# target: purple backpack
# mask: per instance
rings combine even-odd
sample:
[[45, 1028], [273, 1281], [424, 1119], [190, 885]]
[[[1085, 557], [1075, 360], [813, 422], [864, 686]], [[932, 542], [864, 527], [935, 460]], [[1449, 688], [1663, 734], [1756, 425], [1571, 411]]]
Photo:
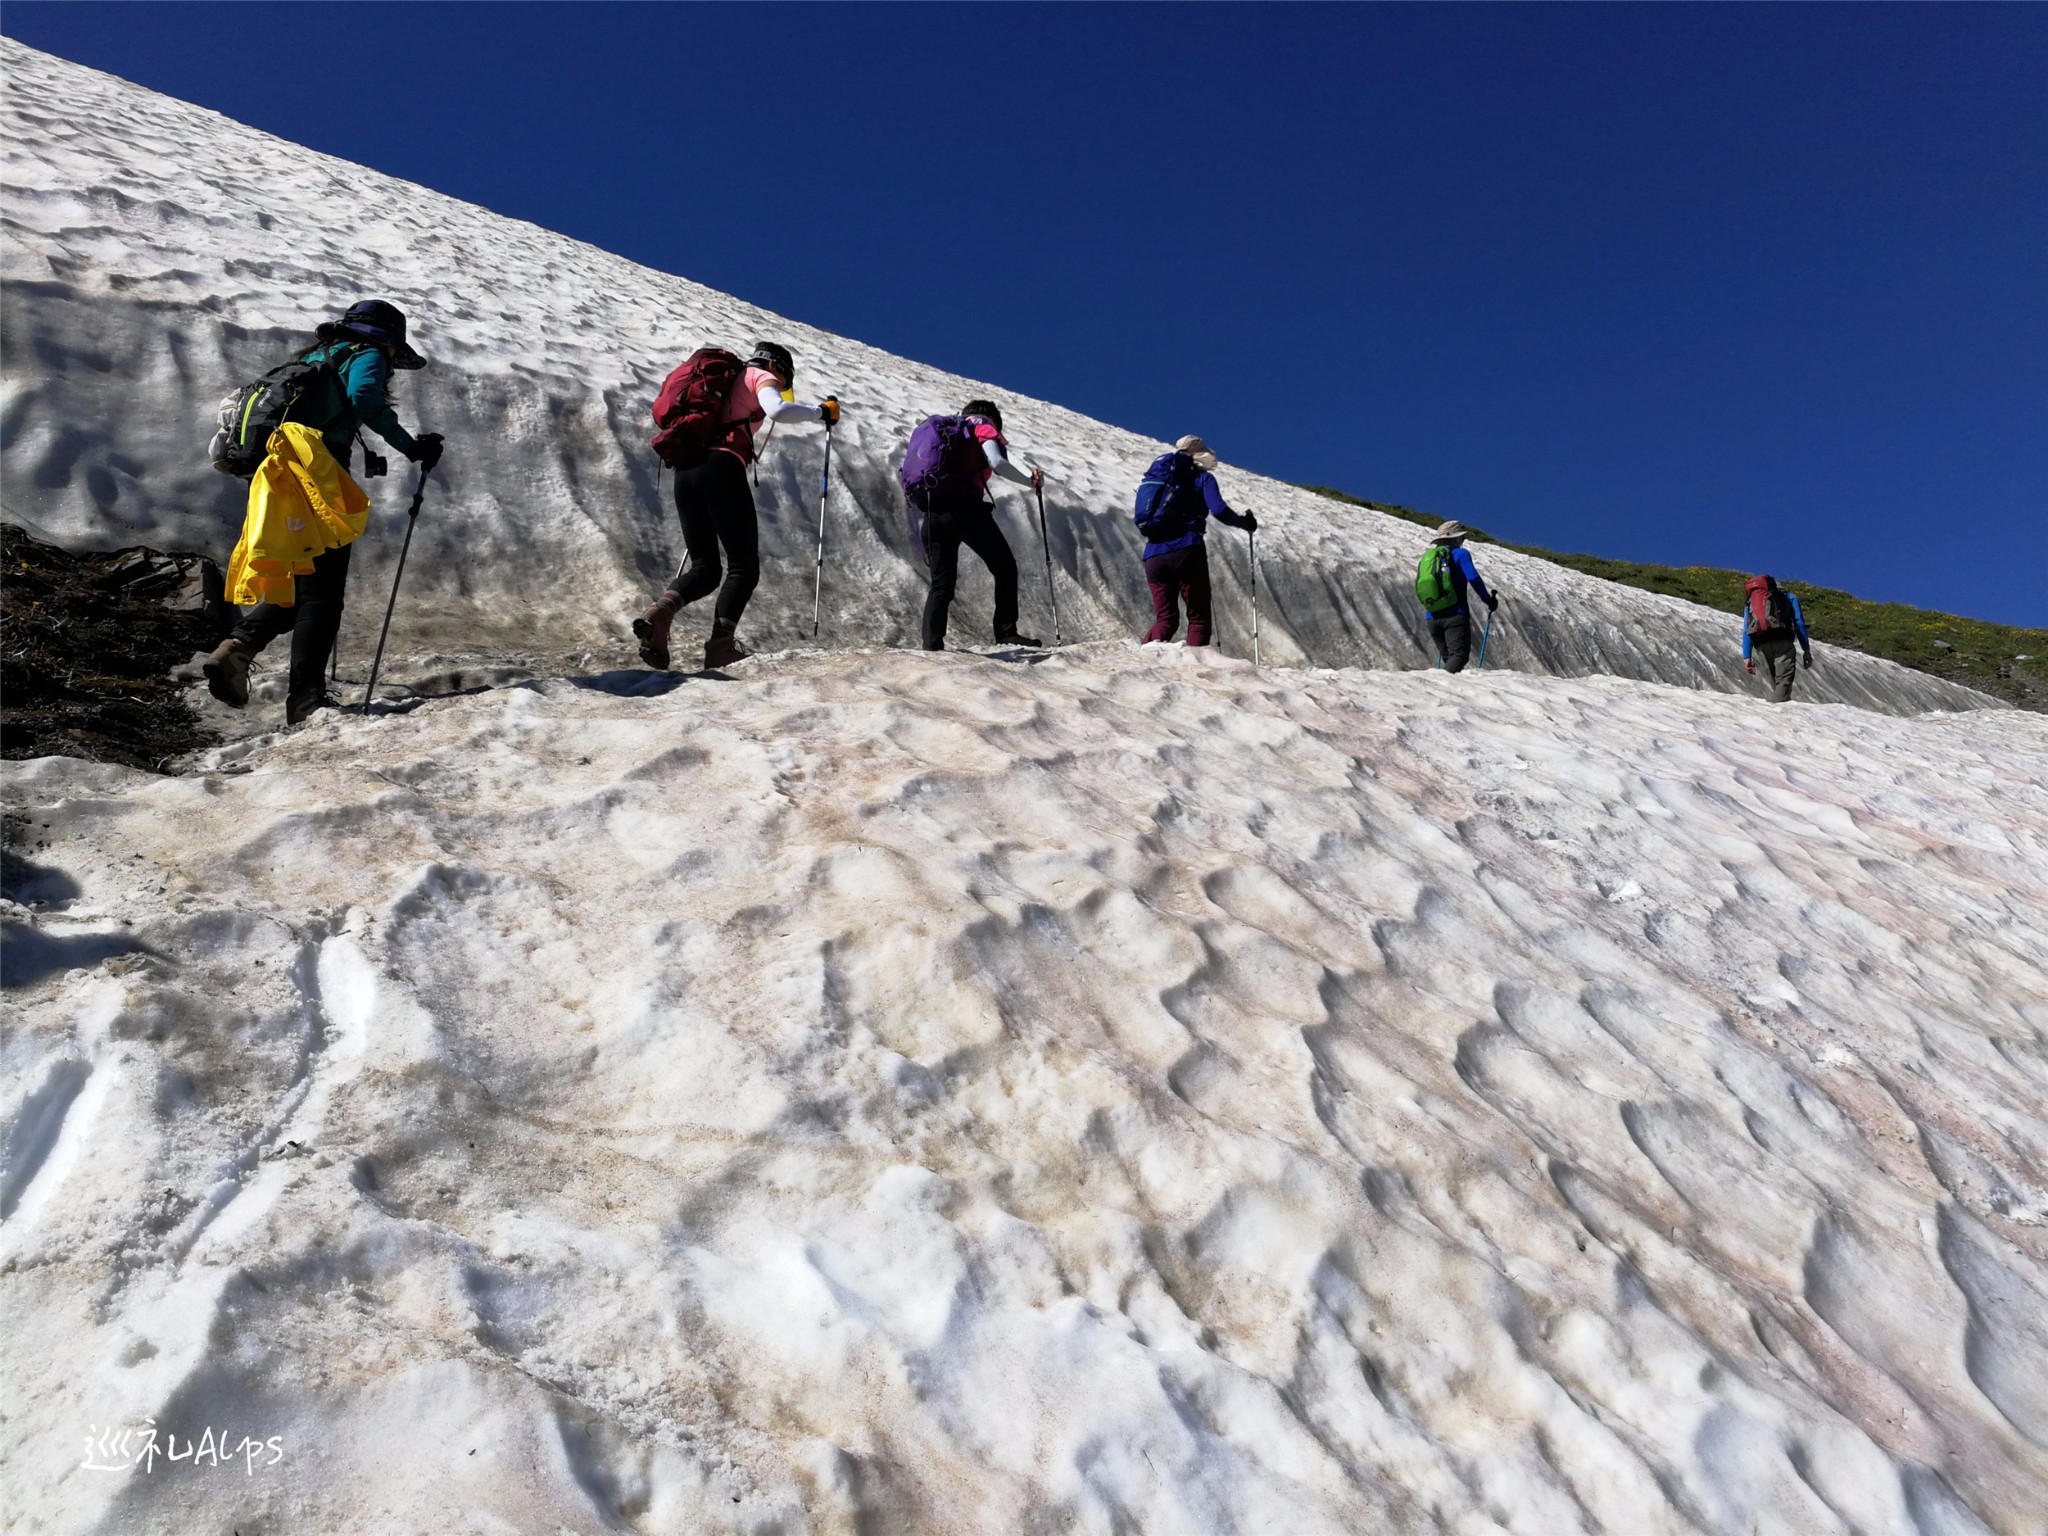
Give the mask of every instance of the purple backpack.
[[921, 514], [929, 509], [935, 498], [981, 500], [983, 484], [980, 472], [988, 462], [973, 434], [973, 423], [982, 418], [959, 416], [928, 416], [912, 433], [900, 474], [912, 536], [921, 558], [929, 560], [922, 538]]

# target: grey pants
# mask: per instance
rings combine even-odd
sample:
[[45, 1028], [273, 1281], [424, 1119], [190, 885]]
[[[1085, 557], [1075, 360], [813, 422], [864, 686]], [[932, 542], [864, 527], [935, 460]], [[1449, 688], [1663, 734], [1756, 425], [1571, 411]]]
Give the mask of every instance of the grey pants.
[[1791, 700], [1797, 669], [1796, 643], [1793, 638], [1769, 636], [1752, 639], [1752, 654], [1758, 665], [1759, 674], [1769, 683], [1773, 702], [1787, 702]]
[[1446, 671], [1453, 673], [1462, 671], [1468, 663], [1471, 651], [1471, 622], [1469, 612], [1459, 611], [1440, 617], [1432, 616], [1428, 621], [1430, 633], [1436, 646], [1440, 663]]

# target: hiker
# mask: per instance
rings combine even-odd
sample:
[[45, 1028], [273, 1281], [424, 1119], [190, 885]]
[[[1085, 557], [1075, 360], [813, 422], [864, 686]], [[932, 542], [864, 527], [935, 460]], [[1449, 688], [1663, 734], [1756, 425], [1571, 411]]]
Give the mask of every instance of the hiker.
[[1471, 653], [1471, 626], [1466, 596], [1468, 589], [1476, 593], [1491, 613], [1498, 605], [1498, 597], [1487, 588], [1464, 545], [1469, 532], [1461, 522], [1452, 519], [1440, 525], [1431, 544], [1419, 560], [1415, 590], [1428, 615], [1428, 626], [1441, 665], [1448, 673], [1463, 671]]
[[1790, 702], [1797, 670], [1794, 658], [1795, 643], [1802, 653], [1804, 666], [1810, 670], [1814, 662], [1798, 598], [1767, 574], [1758, 574], [1746, 581], [1743, 615], [1742, 653], [1746, 672], [1753, 676], [1758, 673], [1757, 657], [1762, 657], [1766, 679], [1772, 688], [1772, 702]]
[[970, 400], [957, 417], [931, 416], [913, 432], [901, 475], [913, 536], [930, 572], [930, 587], [922, 615], [921, 638], [925, 651], [944, 651], [951, 603], [956, 589], [959, 548], [964, 544], [980, 557], [994, 581], [993, 637], [998, 643], [1036, 647], [1041, 641], [1018, 633], [1018, 565], [1003, 533], [994, 519], [988, 487], [992, 474], [1036, 490], [1044, 481], [1039, 470], [1018, 465], [1009, 458], [999, 407], [989, 400]]
[[1210, 578], [1205, 536], [1209, 516], [1253, 534], [1259, 525], [1252, 512], [1238, 513], [1227, 506], [1213, 473], [1219, 461], [1201, 437], [1189, 435], [1178, 440], [1172, 452], [1157, 459], [1146, 472], [1137, 492], [1135, 521], [1147, 539], [1142, 558], [1155, 616], [1141, 643], [1170, 640], [1179, 629], [1181, 604], [1185, 602], [1188, 624], [1186, 645], [1191, 648], [1208, 645], [1212, 623]]
[[[352, 449], [363, 427], [370, 428], [425, 473], [441, 459], [443, 440], [438, 433], [411, 434], [399, 423], [389, 398], [392, 372], [422, 369], [425, 360], [406, 342], [407, 317], [389, 302], [372, 299], [352, 304], [339, 320], [318, 325], [315, 344], [299, 361], [330, 367], [339, 386], [328, 399], [311, 402], [303, 412], [340, 475], [331, 491], [366, 513], [367, 500], [348, 473]], [[284, 577], [271, 589], [286, 598], [269, 597], [243, 608], [227, 638], [211, 653], [203, 668], [212, 695], [235, 709], [247, 706], [250, 663], [273, 640], [289, 630], [292, 637], [286, 708], [287, 723], [295, 725], [332, 701], [325, 692], [325, 673], [341, 621], [352, 542], [362, 529], [356, 524], [353, 533], [337, 526], [330, 537], [347, 539], [312, 555], [309, 568]], [[290, 493], [293, 482], [281, 466], [278, 474], [259, 472], [252, 483], [251, 516], [237, 553], [248, 571], [250, 542], [261, 526], [266, 486], [275, 484]], [[305, 439], [295, 439], [289, 457], [318, 485], [325, 472]], [[267, 589], [260, 577], [230, 583], [229, 599]], [[383, 474], [383, 462], [365, 445], [366, 474]]]
[[713, 626], [703, 654], [705, 670], [730, 666], [753, 654], [736, 639], [736, 628], [759, 579], [759, 530], [754, 498], [746, 470], [756, 457], [754, 430], [762, 422], [836, 424], [842, 414], [835, 396], [813, 405], [793, 400], [794, 363], [787, 347], [764, 340], [743, 364], [732, 354], [712, 347], [698, 351], [671, 375], [656, 405], [656, 451], [675, 468], [674, 499], [685, 543], [685, 558], [667, 587], [633, 624], [643, 662], [659, 671], [669, 668], [671, 623], [679, 609], [717, 590]]

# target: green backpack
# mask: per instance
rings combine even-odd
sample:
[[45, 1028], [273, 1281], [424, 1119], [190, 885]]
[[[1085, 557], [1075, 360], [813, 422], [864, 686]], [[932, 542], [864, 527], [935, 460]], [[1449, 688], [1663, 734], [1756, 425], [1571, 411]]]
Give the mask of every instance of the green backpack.
[[1451, 548], [1445, 545], [1434, 545], [1422, 554], [1418, 563], [1415, 585], [1416, 596], [1431, 615], [1442, 614], [1458, 606], [1460, 598]]

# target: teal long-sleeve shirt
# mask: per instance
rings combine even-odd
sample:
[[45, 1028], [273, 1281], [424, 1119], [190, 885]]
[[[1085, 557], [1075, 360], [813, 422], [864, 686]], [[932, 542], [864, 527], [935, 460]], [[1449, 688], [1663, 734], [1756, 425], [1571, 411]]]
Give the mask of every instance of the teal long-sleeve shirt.
[[390, 368], [388, 357], [378, 348], [358, 343], [338, 341], [317, 348], [307, 355], [309, 361], [335, 361], [344, 386], [345, 398], [340, 412], [321, 428], [326, 447], [345, 468], [349, 465], [351, 446], [359, 430], [367, 426], [408, 459], [417, 451], [414, 438], [400, 425], [388, 399]]

